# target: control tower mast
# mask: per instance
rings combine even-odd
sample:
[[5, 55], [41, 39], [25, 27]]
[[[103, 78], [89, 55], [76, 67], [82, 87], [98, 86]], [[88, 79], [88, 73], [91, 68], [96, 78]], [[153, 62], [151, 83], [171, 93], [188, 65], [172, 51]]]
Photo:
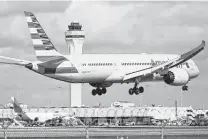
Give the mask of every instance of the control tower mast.
[[[78, 55], [82, 54], [82, 49], [85, 37], [84, 31], [82, 30], [82, 26], [77, 22], [72, 22], [69, 26], [68, 24], [68, 29], [65, 33], [65, 37], [67, 44], [68, 50], [70, 55]], [[80, 107], [82, 106], [82, 84], [76, 83], [77, 84], [71, 83], [70, 86], [70, 105], [71, 107], [75, 106]]]

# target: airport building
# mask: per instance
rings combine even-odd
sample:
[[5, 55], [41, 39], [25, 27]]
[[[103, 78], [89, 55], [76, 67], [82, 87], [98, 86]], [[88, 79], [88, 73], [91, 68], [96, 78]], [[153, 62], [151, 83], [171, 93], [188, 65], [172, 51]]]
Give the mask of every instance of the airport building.
[[[66, 108], [68, 107], [56, 108], [28, 108], [25, 106], [23, 107], [23, 111], [27, 113], [34, 113], [32, 114], [41, 113], [45, 118], [49, 115], [53, 115], [53, 117], [60, 117], [64, 115], [69, 115], [77, 118], [87, 125], [139, 125], [143, 124], [147, 125], [152, 124], [161, 124], [161, 121], [174, 121], [179, 119], [181, 120], [192, 119], [197, 115], [202, 115], [207, 118], [208, 114], [208, 110], [195, 110], [191, 107], [170, 107], [152, 106], [138, 107], [133, 104], [135, 103], [127, 102], [118, 102], [120, 101], [112, 103], [110, 107], [74, 107]], [[0, 119], [9, 118], [13, 119], [16, 115], [13, 109], [7, 109], [0, 109]]]

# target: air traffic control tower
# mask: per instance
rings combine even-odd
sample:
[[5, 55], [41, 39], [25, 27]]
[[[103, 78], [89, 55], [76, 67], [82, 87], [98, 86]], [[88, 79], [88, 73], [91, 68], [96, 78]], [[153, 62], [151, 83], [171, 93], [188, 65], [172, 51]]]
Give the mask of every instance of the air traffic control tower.
[[[85, 37], [84, 31], [82, 30], [82, 26], [77, 22], [72, 22], [69, 26], [68, 24], [68, 29], [65, 33], [65, 37], [67, 44], [68, 50], [70, 55], [78, 55], [82, 54], [82, 49]], [[71, 107], [76, 106], [78, 107], [82, 106], [82, 84], [72, 83], [70, 85], [70, 99]]]

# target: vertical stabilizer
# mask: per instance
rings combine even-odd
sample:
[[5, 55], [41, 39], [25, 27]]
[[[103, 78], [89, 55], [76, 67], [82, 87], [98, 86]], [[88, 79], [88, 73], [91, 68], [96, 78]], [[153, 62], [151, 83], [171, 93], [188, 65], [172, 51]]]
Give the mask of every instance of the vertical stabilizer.
[[56, 51], [56, 49], [47, 35], [41, 26], [34, 14], [30, 12], [28, 12], [24, 11], [30, 33], [32, 40], [33, 44], [37, 59], [44, 62], [51, 58], [52, 58], [62, 55]]
[[11, 97], [12, 102], [13, 104], [14, 110], [17, 114], [21, 114], [23, 112], [22, 109], [17, 101], [15, 97]]

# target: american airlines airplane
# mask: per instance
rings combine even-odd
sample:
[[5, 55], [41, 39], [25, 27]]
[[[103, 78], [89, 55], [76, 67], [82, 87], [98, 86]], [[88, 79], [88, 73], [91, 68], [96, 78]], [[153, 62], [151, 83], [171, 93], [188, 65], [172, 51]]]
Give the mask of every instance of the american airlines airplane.
[[[193, 57], [203, 50], [205, 46], [205, 40], [197, 47], [181, 55], [171, 54], [103, 54], [92, 54], [70, 55], [64, 55], [59, 53], [56, 49], [36, 18], [33, 13], [29, 12], [25, 12], [25, 14], [29, 29], [35, 51], [37, 59], [37, 61], [29, 61], [12, 58], [1, 56], [0, 57], [5, 60], [10, 60], [2, 63], [23, 66], [33, 71], [45, 76], [66, 82], [71, 83], [88, 83], [92, 86], [96, 88], [92, 90], [92, 95], [101, 95], [107, 93], [106, 88], [111, 86], [114, 83], [134, 83], [134, 86], [128, 90], [130, 95], [137, 94], [145, 92], [143, 86], [137, 87], [139, 83], [148, 82], [161, 81], [173, 86], [182, 86], [182, 90], [189, 90], [187, 85], [189, 81], [195, 78], [199, 75], [199, 70], [195, 63], [191, 58]], [[75, 35], [70, 37], [76, 37]]]
[[36, 111], [24, 111], [21, 107], [17, 101], [15, 97], [11, 97], [12, 102], [13, 104], [13, 108], [16, 115], [17, 113], [17, 116], [19, 116], [21, 120], [27, 122], [36, 121], [42, 123], [43, 123], [50, 119], [60, 117], [65, 117], [69, 116], [69, 113], [67, 112], [56, 112], [48, 111], [50, 112], [42, 111], [38, 112]]

